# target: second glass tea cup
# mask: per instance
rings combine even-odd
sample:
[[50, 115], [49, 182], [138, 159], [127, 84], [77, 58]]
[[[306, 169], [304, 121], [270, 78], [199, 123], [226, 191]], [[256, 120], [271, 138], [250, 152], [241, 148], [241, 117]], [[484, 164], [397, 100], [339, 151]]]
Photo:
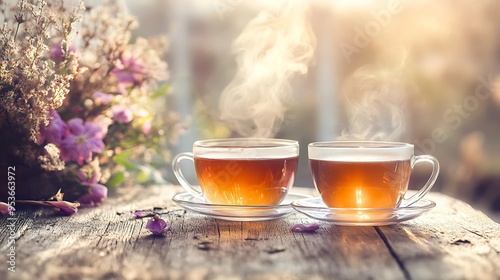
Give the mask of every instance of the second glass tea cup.
[[[314, 183], [324, 203], [331, 208], [357, 209], [382, 208], [386, 209], [409, 206], [421, 199], [433, 187], [439, 172], [439, 164], [436, 158], [430, 155], [414, 155], [414, 148], [412, 144], [396, 142], [362, 141], [330, 141], [328, 142], [318, 142], [309, 144], [308, 148], [310, 167]], [[432, 165], [432, 173], [426, 184], [415, 194], [408, 198], [404, 198], [408, 188], [410, 176], [415, 165], [426, 161]]]

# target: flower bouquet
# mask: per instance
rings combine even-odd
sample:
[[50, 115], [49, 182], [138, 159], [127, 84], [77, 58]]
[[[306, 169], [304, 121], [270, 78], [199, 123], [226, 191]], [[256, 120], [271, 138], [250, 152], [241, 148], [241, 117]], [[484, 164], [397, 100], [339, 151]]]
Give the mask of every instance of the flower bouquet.
[[182, 128], [176, 115], [165, 110], [169, 91], [167, 65], [160, 57], [166, 48], [166, 40], [161, 38], [148, 40], [141, 38], [132, 39], [132, 32], [137, 25], [134, 19], [115, 5], [107, 4], [90, 8], [81, 3], [72, 6], [64, 1], [41, 1], [19, 1], [13, 5], [5, 3], [0, 8], [0, 17], [4, 22], [0, 29], [0, 150], [0, 201], [5, 201], [14, 195], [16, 201], [29, 200], [37, 204], [63, 200], [76, 201], [83, 205], [97, 205], [107, 196], [108, 188], [117, 187], [131, 178], [140, 183], [162, 182], [162, 176], [154, 167], [163, 164], [167, 157], [168, 147], [176, 139]]

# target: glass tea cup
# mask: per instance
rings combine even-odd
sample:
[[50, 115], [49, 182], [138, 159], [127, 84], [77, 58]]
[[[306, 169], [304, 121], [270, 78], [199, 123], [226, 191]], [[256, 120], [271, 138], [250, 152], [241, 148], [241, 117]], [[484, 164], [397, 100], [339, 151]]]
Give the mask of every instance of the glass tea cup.
[[[430, 155], [414, 156], [414, 146], [408, 143], [367, 141], [331, 141], [329, 142], [317, 142], [308, 144], [308, 153], [310, 168], [315, 186], [320, 194], [323, 201], [329, 208], [353, 208], [357, 209], [406, 207], [416, 202], [428, 193], [436, 181], [439, 171], [439, 164], [436, 158]], [[405, 198], [411, 173], [415, 165], [422, 162], [432, 163], [432, 173], [425, 185], [415, 194], [407, 199]]]
[[[196, 141], [193, 145], [193, 153], [179, 153], [172, 162], [174, 174], [183, 188], [195, 197], [213, 204], [267, 206], [278, 205], [286, 196], [293, 185], [298, 164], [299, 146], [298, 141], [278, 139], [243, 138], [227, 138]], [[194, 162], [197, 177], [201, 188], [201, 192], [192, 186], [185, 178], [181, 171], [180, 162], [185, 159], [190, 160]]]

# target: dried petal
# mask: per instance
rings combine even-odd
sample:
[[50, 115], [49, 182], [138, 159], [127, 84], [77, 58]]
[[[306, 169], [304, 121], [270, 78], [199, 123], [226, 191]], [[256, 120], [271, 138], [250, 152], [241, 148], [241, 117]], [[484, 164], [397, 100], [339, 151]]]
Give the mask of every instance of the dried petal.
[[134, 211], [134, 214], [136, 218], [140, 218], [151, 217], [155, 215], [151, 210], [138, 210]]
[[8, 209], [12, 207], [7, 204], [8, 203], [1, 202], [0, 203], [0, 214], [4, 215], [8, 215], [10, 212], [11, 211]]
[[72, 215], [77, 212], [78, 208], [81, 204], [77, 202], [73, 203], [65, 201], [44, 201], [43, 203], [44, 205], [53, 207], [57, 209], [59, 213], [63, 215], [68, 216]]
[[157, 215], [156, 214], [153, 218], [148, 221], [145, 228], [152, 232], [153, 235], [160, 235], [165, 229], [169, 230], [167, 227], [167, 223]]
[[294, 225], [289, 229], [293, 232], [313, 232], [319, 229], [319, 225], [314, 223], [312, 224], [296, 224]]

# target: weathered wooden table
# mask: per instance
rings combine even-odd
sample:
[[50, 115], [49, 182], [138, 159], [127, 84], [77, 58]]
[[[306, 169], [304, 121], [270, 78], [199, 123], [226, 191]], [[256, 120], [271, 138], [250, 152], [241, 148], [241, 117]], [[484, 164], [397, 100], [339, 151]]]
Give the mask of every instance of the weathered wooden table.
[[[0, 240], [1, 244], [0, 279], [500, 279], [500, 226], [466, 204], [438, 193], [429, 193], [428, 198], [436, 202], [438, 206], [419, 218], [392, 226], [376, 227], [346, 227], [320, 222], [320, 229], [313, 233], [293, 233], [289, 229], [292, 224], [315, 222], [301, 214], [295, 213], [284, 219], [261, 222], [240, 222], [222, 221], [185, 211], [173, 204], [171, 197], [182, 190], [179, 186], [160, 186], [147, 188], [123, 188], [101, 207], [82, 209], [74, 216], [62, 217], [45, 210], [26, 209], [18, 211], [13, 233], [9, 230], [7, 218], [1, 217]], [[133, 210], [156, 207], [166, 207], [169, 212], [161, 216], [170, 224], [172, 231], [164, 237], [152, 237], [145, 228], [147, 219], [134, 219]], [[10, 251], [10, 246], [15, 246], [15, 272], [7, 271]], [[294, 188], [295, 192], [299, 191], [313, 193], [312, 189]], [[10, 234], [15, 234], [15, 244], [8, 244]]]

